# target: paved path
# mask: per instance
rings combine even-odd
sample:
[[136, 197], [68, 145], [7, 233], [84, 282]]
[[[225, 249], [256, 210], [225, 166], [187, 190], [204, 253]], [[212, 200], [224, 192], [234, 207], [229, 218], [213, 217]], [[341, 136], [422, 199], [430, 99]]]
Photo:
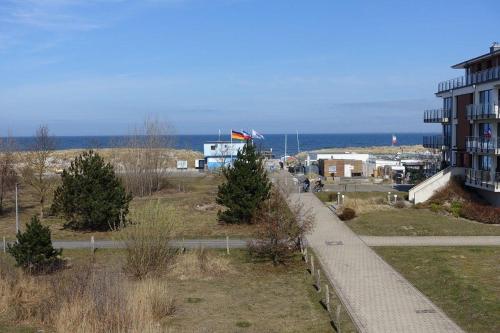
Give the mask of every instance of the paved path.
[[[247, 239], [229, 239], [228, 244], [227, 244], [225, 239], [187, 239], [185, 240], [174, 240], [169, 243], [171, 247], [200, 248], [225, 249], [227, 245], [231, 248], [246, 248], [247, 244]], [[66, 249], [78, 249], [91, 248], [91, 241], [59, 241], [55, 240], [53, 243], [54, 247]], [[125, 243], [120, 241], [106, 240], [97, 240], [93, 243], [95, 248], [125, 248]]]
[[326, 273], [361, 332], [399, 333], [464, 332], [435, 305], [389, 265], [370, 248], [311, 193], [299, 194], [292, 194], [291, 200], [299, 200], [307, 207], [313, 209], [315, 216], [315, 229], [307, 238], [309, 244], [314, 250]]
[[368, 246], [500, 246], [500, 236], [359, 236]]

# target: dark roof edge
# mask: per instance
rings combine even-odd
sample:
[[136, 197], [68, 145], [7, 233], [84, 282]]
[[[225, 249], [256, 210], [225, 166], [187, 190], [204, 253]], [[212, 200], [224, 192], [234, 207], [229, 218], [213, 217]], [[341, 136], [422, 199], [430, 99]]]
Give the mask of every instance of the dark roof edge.
[[499, 55], [500, 55], [500, 50], [498, 50], [496, 51], [487, 53], [477, 57], [464, 61], [455, 65], [451, 66], [451, 68], [456, 69], [461, 69], [465, 68], [466, 65], [469, 65], [479, 61], [482, 60], [486, 59], [492, 56]]

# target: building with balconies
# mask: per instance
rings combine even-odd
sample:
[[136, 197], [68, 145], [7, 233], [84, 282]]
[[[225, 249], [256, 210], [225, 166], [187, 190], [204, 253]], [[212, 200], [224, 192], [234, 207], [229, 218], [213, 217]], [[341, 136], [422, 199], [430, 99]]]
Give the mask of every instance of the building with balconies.
[[423, 137], [423, 145], [428, 148], [441, 149], [444, 164], [453, 168], [462, 168], [466, 185], [475, 189], [484, 197], [496, 205], [500, 205], [500, 115], [499, 111], [500, 97], [500, 44], [495, 42], [487, 53], [457, 64], [451, 68], [463, 70], [465, 74], [460, 77], [439, 83], [436, 96], [443, 99], [443, 108], [436, 110], [428, 110], [424, 112], [424, 123], [442, 123], [442, 134], [437, 136]]

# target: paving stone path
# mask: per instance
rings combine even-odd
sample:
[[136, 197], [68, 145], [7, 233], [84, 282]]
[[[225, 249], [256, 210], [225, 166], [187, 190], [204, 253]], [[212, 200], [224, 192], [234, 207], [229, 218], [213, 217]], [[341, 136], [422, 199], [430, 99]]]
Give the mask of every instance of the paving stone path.
[[361, 332], [393, 333], [464, 332], [435, 305], [380, 257], [358, 236], [353, 232], [342, 222], [322, 203], [311, 193], [291, 194], [291, 200], [300, 200], [304, 206], [313, 210], [315, 214], [315, 229], [307, 238], [309, 246], [313, 248], [324, 270], [352, 317]]

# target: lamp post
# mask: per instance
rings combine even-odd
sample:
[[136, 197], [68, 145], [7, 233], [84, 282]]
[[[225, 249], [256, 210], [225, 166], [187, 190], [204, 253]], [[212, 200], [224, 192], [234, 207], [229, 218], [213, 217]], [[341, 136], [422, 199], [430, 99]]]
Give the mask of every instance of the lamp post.
[[16, 235], [18, 234], [19, 230], [19, 221], [18, 204], [18, 183], [16, 183], [15, 186], [15, 202], [16, 220]]

